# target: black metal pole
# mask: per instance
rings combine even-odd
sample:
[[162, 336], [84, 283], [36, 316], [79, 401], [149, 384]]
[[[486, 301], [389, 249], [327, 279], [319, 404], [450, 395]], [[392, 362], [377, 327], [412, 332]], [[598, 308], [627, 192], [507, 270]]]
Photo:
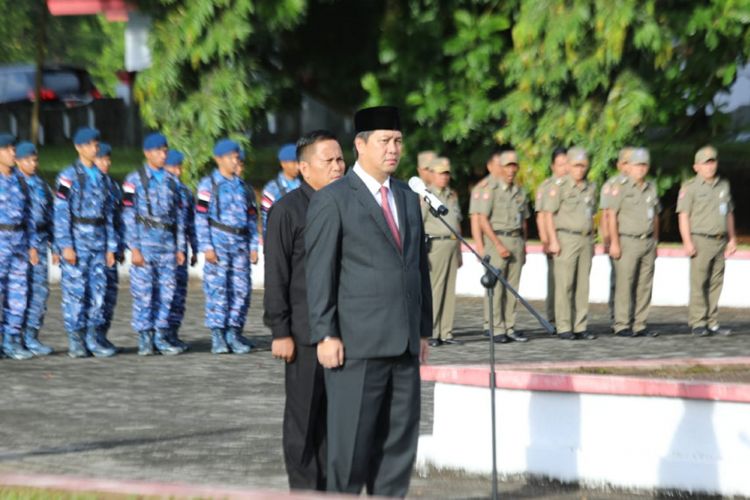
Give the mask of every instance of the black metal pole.
[[491, 499], [497, 500], [498, 496], [497, 455], [496, 424], [496, 384], [495, 361], [494, 322], [494, 313], [493, 309], [494, 293], [494, 289], [497, 283], [496, 275], [488, 270], [481, 278], [481, 284], [485, 287], [488, 300], [489, 323], [488, 324], [490, 353], [490, 368], [489, 381], [491, 401], [491, 428], [492, 450], [492, 488]]

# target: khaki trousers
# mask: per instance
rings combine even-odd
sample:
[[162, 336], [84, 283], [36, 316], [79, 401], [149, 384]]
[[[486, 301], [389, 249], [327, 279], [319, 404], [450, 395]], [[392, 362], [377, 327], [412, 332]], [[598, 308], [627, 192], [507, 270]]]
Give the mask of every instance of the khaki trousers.
[[547, 268], [547, 293], [545, 302], [547, 319], [550, 323], [554, 324], [556, 323], [555, 308], [555, 275], [554, 264], [555, 260], [552, 255], [546, 254]]
[[430, 276], [432, 291], [433, 317], [433, 338], [444, 340], [452, 338], [452, 331], [455, 308], [455, 291], [460, 247], [456, 240], [432, 240], [429, 256]]
[[555, 303], [556, 326], [559, 333], [581, 333], [586, 332], [589, 306], [589, 278], [593, 255], [593, 242], [591, 237], [558, 232], [561, 249], [560, 255], [554, 257], [554, 277], [555, 287], [554, 291]]
[[641, 331], [646, 328], [648, 313], [651, 299], [656, 253], [656, 241], [652, 238], [641, 240], [622, 236], [620, 240], [621, 252], [621, 257], [615, 261], [616, 282], [615, 291], [615, 313], [613, 329], [615, 333], [628, 329], [635, 331]]
[[718, 302], [722, 290], [725, 265], [724, 253], [726, 246], [726, 239], [720, 239], [708, 238], [693, 234], [693, 240], [696, 251], [696, 255], [690, 260], [690, 293], [688, 319], [691, 328], [702, 327], [710, 328], [718, 326]]
[[[517, 290], [520, 282], [521, 270], [525, 262], [525, 240], [521, 237], [512, 237], [498, 236], [501, 242], [511, 253], [509, 257], [505, 259], [500, 257], [494, 245], [485, 237], [485, 244], [486, 254], [490, 256], [490, 263], [499, 269], [505, 279]], [[493, 305], [494, 319], [493, 323], [495, 335], [504, 334], [515, 327], [517, 300], [499, 281], [495, 288]], [[489, 314], [487, 300], [485, 296], [485, 306], [484, 310], [485, 324], [489, 323]]]

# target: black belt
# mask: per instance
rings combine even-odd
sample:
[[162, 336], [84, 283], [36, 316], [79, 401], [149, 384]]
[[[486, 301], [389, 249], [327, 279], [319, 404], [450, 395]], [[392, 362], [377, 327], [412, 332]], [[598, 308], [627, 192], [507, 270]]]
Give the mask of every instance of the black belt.
[[581, 236], [585, 237], [593, 235], [593, 231], [578, 231], [562, 228], [557, 228], [557, 231], [560, 232], [575, 235]]
[[713, 234], [695, 233], [691, 233], [692, 235], [710, 239], [720, 240], [728, 238], [727, 237], [727, 233]]
[[0, 230], [5, 231], [20, 231], [25, 229], [25, 224], [0, 224]]
[[509, 237], [521, 237], [523, 232], [519, 229], [516, 230], [509, 231], [499, 230], [494, 230], [494, 233], [497, 235]]
[[630, 234], [620, 233], [620, 237], [625, 237], [629, 238], [636, 239], [644, 240], [652, 237], [654, 233], [650, 232], [651, 233], [635, 234]]
[[209, 218], [208, 222], [210, 226], [220, 230], [234, 235], [241, 236], [245, 236], [249, 235], [249, 231], [247, 227], [240, 228], [227, 225], [224, 224]]
[[429, 240], [431, 241], [436, 240], [455, 240], [457, 239], [455, 235], [451, 234], [452, 235], [438, 236], [426, 235]]
[[104, 218], [92, 218], [73, 216], [71, 221], [75, 224], [81, 224], [97, 226], [104, 226], [106, 222]]
[[168, 231], [174, 233], [176, 229], [176, 225], [173, 223], [166, 223], [158, 221], [154, 219], [145, 217], [137, 214], [135, 221], [149, 228], [156, 229], [160, 229]]

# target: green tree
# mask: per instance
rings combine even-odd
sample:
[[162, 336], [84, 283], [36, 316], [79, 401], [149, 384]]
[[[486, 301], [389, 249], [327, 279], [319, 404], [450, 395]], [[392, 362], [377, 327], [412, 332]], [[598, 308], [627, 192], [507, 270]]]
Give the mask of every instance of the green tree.
[[[380, 47], [380, 67], [362, 79], [371, 103], [391, 102], [401, 106], [409, 123], [407, 142], [412, 158], [416, 149], [428, 147], [440, 150], [451, 156], [461, 175], [476, 174], [489, 145], [510, 142], [518, 148], [524, 162], [521, 179], [530, 188], [546, 176], [549, 154], [555, 146], [580, 144], [592, 151], [592, 174], [600, 179], [622, 146], [643, 142], [646, 130], [666, 126], [675, 134], [684, 134], [697, 124], [706, 129], [706, 113], [717, 91], [728, 88], [736, 78], [737, 67], [747, 62], [750, 51], [750, 3], [746, 0], [711, 0], [703, 3], [676, 0], [543, 0], [525, 1], [449, 0], [437, 1], [389, 0]], [[664, 191], [676, 176], [661, 176], [660, 187]]]
[[298, 23], [305, 10], [305, 0], [155, 0], [145, 5], [154, 16], [151, 40], [152, 67], [138, 77], [135, 96], [141, 104], [142, 117], [149, 126], [160, 129], [169, 136], [174, 146], [185, 152], [189, 165], [187, 172], [188, 181], [194, 183], [209, 160], [214, 140], [226, 134], [247, 144], [247, 138], [259, 121], [265, 118], [265, 108], [272, 96], [290, 83], [278, 67], [279, 39]]

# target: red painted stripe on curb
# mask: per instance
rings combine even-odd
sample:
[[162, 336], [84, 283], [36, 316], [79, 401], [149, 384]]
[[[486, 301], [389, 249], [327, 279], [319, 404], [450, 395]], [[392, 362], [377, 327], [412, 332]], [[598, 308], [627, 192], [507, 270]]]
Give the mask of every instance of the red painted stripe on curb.
[[309, 492], [281, 492], [269, 490], [256, 490], [218, 486], [124, 480], [104, 479], [54, 475], [30, 474], [0, 473], [0, 485], [75, 492], [95, 492], [128, 495], [136, 495], [178, 498], [194, 498], [198, 497], [246, 500], [266, 499], [271, 500], [276, 498], [288, 500], [310, 500], [336, 498], [352, 498], [351, 496]]
[[[652, 360], [630, 363], [623, 361], [605, 363], [587, 362], [546, 363], [535, 366], [527, 365], [520, 366], [502, 365], [496, 367], [496, 388], [519, 390], [642, 396], [665, 397], [740, 402], [750, 402], [750, 384], [720, 383], [711, 382], [642, 378], [644, 377], [577, 374], [545, 373], [528, 370], [533, 368], [540, 369], [569, 368], [578, 366], [627, 367], [659, 366], [687, 364], [729, 364], [748, 363], [750, 358], [730, 358], [719, 363], [714, 360]], [[426, 365], [421, 367], [422, 380], [452, 384], [485, 387], [489, 387], [489, 368], [485, 366], [470, 366], [452, 365], [438, 366]]]

